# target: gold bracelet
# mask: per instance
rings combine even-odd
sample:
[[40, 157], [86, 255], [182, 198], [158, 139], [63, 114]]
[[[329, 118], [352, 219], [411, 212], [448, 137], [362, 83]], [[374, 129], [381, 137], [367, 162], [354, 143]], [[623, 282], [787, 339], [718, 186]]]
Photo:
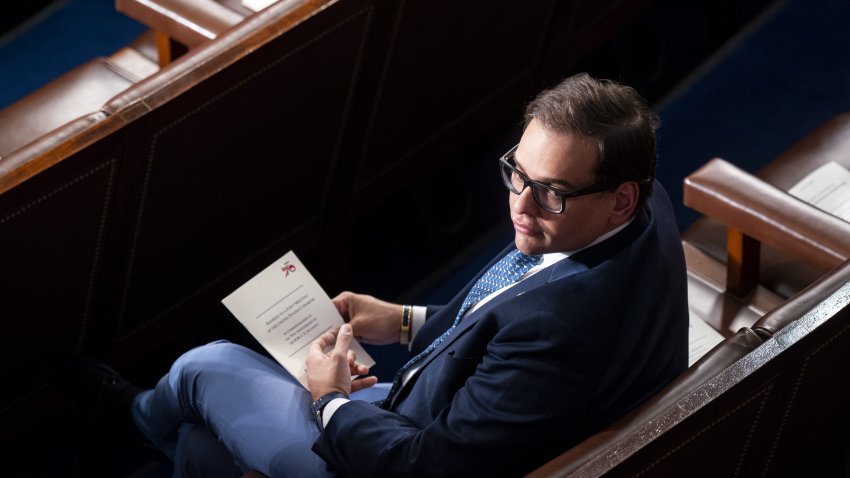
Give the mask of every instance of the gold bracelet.
[[412, 311], [412, 306], [407, 305], [403, 305], [402, 308], [401, 329], [400, 332], [400, 343], [403, 345], [407, 345], [410, 340], [411, 325]]

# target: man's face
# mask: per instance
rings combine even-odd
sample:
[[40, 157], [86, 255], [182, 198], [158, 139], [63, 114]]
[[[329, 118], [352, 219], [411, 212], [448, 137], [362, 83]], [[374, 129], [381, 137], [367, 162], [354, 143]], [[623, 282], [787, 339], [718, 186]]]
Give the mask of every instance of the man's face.
[[[519, 250], [530, 255], [555, 252], [571, 252], [586, 246], [598, 237], [618, 225], [612, 213], [615, 206], [614, 194], [606, 192], [596, 193], [567, 199], [564, 210], [560, 215], [542, 209], [534, 200], [529, 186], [519, 195], [508, 192], [511, 216], [515, 231], [515, 241]], [[594, 172], [598, 154], [594, 142], [572, 135], [551, 132], [535, 119], [530, 122], [523, 135], [515, 155], [517, 168], [531, 179], [567, 191], [577, 190], [595, 184]]]

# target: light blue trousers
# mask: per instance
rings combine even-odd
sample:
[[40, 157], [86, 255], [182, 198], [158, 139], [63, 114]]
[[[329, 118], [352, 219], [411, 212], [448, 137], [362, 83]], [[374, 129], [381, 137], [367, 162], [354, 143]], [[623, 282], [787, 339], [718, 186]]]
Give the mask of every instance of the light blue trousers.
[[[224, 341], [218, 341], [191, 350], [182, 355], [153, 389], [143, 392], [134, 399], [132, 411], [133, 419], [141, 431], [156, 446], [172, 459], [175, 465], [175, 477], [192, 476], [216, 477], [237, 476], [253, 468], [271, 477], [316, 477], [333, 476], [325, 462], [310, 449], [320, 432], [310, 413], [311, 395], [275, 361], [244, 347]], [[380, 384], [352, 395], [352, 399], [373, 401], [383, 399], [388, 392], [389, 384]]]

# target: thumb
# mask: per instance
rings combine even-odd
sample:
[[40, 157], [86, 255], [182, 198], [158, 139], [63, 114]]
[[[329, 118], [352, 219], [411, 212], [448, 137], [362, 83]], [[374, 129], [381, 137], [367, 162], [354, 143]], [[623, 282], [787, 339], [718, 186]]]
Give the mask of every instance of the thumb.
[[347, 356], [347, 351], [349, 350], [351, 342], [353, 338], [352, 332], [352, 328], [350, 324], [347, 323], [342, 325], [337, 336], [337, 339], [334, 347], [335, 351], [340, 353], [344, 356]]
[[350, 321], [350, 305], [349, 300], [352, 294], [346, 291], [341, 293], [332, 299], [332, 302], [339, 312], [343, 317], [345, 321]]
[[347, 310], [345, 297], [341, 294], [332, 299], [332, 302], [334, 305], [342, 315], [346, 315], [344, 311]]

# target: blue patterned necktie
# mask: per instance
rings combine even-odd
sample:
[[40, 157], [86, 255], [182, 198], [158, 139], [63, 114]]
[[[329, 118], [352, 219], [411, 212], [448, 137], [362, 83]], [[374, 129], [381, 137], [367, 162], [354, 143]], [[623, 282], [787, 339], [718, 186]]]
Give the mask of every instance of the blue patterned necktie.
[[401, 367], [394, 377], [393, 383], [387, 398], [379, 404], [384, 407], [388, 407], [401, 385], [405, 372], [434, 350], [456, 329], [462, 318], [469, 308], [493, 292], [514, 283], [533, 267], [541, 262], [542, 256], [530, 256], [514, 249], [491, 267], [476, 283], [472, 288], [465, 299], [451, 327], [435, 340], [425, 349]]

